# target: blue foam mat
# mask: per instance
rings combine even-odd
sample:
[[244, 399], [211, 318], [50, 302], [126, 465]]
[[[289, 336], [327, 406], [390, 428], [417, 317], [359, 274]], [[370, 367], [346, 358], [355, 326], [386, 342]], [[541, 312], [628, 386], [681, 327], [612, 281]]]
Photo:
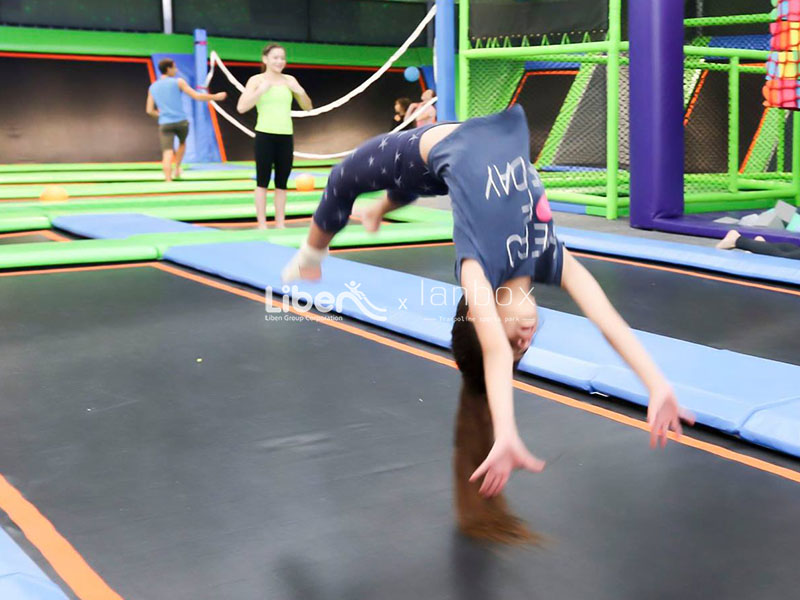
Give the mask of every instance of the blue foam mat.
[[570, 213], [575, 214], [586, 214], [586, 206], [584, 205], [562, 202], [551, 200], [549, 202], [550, 206], [553, 211]]
[[[272, 288], [273, 293], [310, 298], [327, 291], [326, 306], [337, 303], [337, 312], [442, 347], [449, 347], [452, 319], [460, 293], [459, 288], [450, 284], [336, 258], [326, 259], [323, 278], [320, 282], [296, 282], [290, 287], [280, 284], [280, 270], [293, 254], [293, 249], [262, 242], [242, 242], [174, 247], [166, 252], [167, 260], [262, 289]], [[800, 367], [704, 346], [644, 332], [635, 332], [674, 385], [682, 404], [696, 415], [698, 422], [736, 435], [754, 414], [763, 415], [798, 398], [796, 382], [800, 380]], [[645, 389], [595, 327], [586, 318], [540, 308], [541, 324], [533, 346], [519, 364], [522, 371], [587, 391], [608, 394], [642, 405], [648, 401]], [[763, 434], [765, 440], [779, 434], [778, 427]], [[772, 440], [769, 444], [780, 444], [781, 440]]]
[[741, 429], [740, 433], [742, 437], [750, 441], [796, 456], [800, 456], [800, 389], [798, 397], [794, 400], [778, 406], [756, 412]]
[[0, 529], [0, 599], [5, 600], [67, 600], [67, 597], [62, 590], [45, 575], [41, 570], [22, 550], [4, 530]]
[[[714, 248], [619, 235], [559, 227], [558, 236], [569, 248], [612, 255], [687, 266], [745, 277], [800, 285], [800, 261], [789, 259], [740, 252], [719, 250]], [[209, 228], [162, 218], [132, 213], [114, 214], [84, 214], [55, 217], [52, 222], [55, 227], [83, 237], [102, 239], [119, 239], [138, 234], [196, 231], [213, 231]], [[558, 209], [573, 212], [573, 206], [558, 203]]]
[[750, 278], [768, 280], [800, 285], [800, 261], [796, 260], [686, 244], [559, 227], [558, 236], [570, 249], [594, 252], [616, 256], [621, 256], [715, 271]]
[[59, 216], [52, 219], [53, 226], [64, 231], [89, 238], [100, 239], [120, 239], [139, 234], [184, 232], [191, 231], [215, 231], [210, 228], [168, 219], [133, 213], [119, 213], [115, 214], [84, 214]]

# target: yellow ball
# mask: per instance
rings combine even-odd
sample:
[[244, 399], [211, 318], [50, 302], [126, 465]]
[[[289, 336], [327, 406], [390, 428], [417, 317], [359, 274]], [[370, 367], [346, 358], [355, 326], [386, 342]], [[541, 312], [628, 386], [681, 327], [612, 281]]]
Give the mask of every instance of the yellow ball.
[[295, 178], [295, 186], [298, 191], [304, 191], [306, 192], [315, 190], [315, 184], [314, 177], [309, 174], [302, 174]]
[[57, 185], [46, 185], [39, 199], [44, 202], [65, 202], [69, 197], [65, 188]]

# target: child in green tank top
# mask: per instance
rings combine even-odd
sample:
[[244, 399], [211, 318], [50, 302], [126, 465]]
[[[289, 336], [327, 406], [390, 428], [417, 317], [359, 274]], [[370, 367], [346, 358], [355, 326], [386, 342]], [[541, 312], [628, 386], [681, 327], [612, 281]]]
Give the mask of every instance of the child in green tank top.
[[256, 107], [258, 115], [256, 127], [255, 152], [257, 179], [255, 198], [258, 225], [259, 229], [266, 229], [266, 196], [273, 166], [275, 170], [275, 223], [278, 228], [284, 228], [287, 181], [292, 168], [293, 148], [293, 127], [291, 117], [292, 99], [297, 100], [302, 110], [309, 110], [313, 107], [310, 98], [294, 76], [282, 74], [287, 62], [284, 48], [276, 44], [269, 44], [262, 51], [262, 73], [250, 78], [237, 104], [238, 113], [244, 113]]

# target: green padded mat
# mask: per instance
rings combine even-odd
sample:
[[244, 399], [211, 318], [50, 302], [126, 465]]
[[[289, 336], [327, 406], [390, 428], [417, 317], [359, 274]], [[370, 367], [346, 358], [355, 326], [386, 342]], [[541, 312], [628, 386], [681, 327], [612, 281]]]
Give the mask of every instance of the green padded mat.
[[[73, 200], [63, 203], [19, 202], [7, 202], [0, 205], [0, 232], [22, 231], [32, 229], [47, 229], [51, 227], [50, 219], [61, 215], [107, 213], [137, 213], [179, 220], [201, 220], [255, 218], [255, 209], [250, 194], [230, 195], [189, 195], [106, 198], [87, 200]], [[389, 214], [389, 220], [413, 222], [452, 222], [452, 214], [448, 211], [410, 205]], [[319, 192], [290, 192], [287, 204], [287, 217], [311, 216], [318, 203]], [[363, 195], [356, 205], [382, 195], [381, 191]], [[269, 202], [267, 210], [268, 216], [274, 216], [274, 205]]]
[[[47, 242], [4, 246], [0, 246], [0, 269], [5, 269], [76, 264], [104, 263], [153, 260], [161, 258], [168, 248], [178, 245], [193, 245], [197, 244], [264, 240], [297, 248], [307, 235], [307, 227], [281, 230], [214, 231], [210, 232], [203, 231], [160, 234], [142, 234], [119, 240], [82, 240], [55, 244]], [[447, 223], [402, 223], [384, 225], [377, 234], [368, 233], [359, 225], [348, 226], [335, 239], [332, 247], [356, 247], [439, 241], [448, 241], [452, 239], [452, 225]]]
[[[255, 181], [237, 179], [225, 181], [188, 181], [183, 179], [168, 183], [163, 181], [115, 183], [79, 184], [67, 184], [63, 186], [70, 197], [105, 196], [199, 192], [251, 191], [255, 189]], [[28, 185], [0, 185], [0, 199], [32, 199], [40, 197], [45, 186], [41, 184], [30, 184]], [[320, 175], [314, 178], [316, 188], [324, 188], [328, 178]], [[294, 187], [294, 182], [290, 180], [289, 185], [290, 189]], [[275, 187], [272, 182], [270, 186]]]
[[[101, 163], [36, 163], [0, 164], [0, 173], [15, 173], [73, 171], [126, 171], [149, 170], [159, 171], [161, 167], [161, 162], [145, 162]], [[318, 160], [302, 159], [293, 161], [293, 166], [298, 168], [305, 167], [318, 167], [331, 166], [338, 163], [340, 159], [332, 160]], [[204, 163], [198, 164], [184, 163], [187, 169], [203, 166], [208, 167], [218, 164], [223, 165], [225, 164], [255, 168], [254, 161], [230, 161], [226, 163]]]
[[[102, 183], [137, 182], [163, 182], [163, 174], [160, 170], [113, 171], [109, 170], [91, 171], [30, 172], [22, 173], [0, 173], [0, 184], [7, 185], [31, 184]], [[243, 168], [239, 169], [211, 170], [184, 170], [182, 176], [179, 181], [252, 180], [255, 176], [255, 168]], [[292, 172], [296, 175], [307, 173], [317, 176], [322, 176], [328, 170], [324, 168], [310, 169], [295, 168]]]
[[[10, 201], [0, 204], [0, 220], [5, 216], [17, 216], [27, 214], [77, 214], [89, 212], [98, 213], [122, 209], [128, 212], [137, 212], [141, 209], [164, 206], [212, 205], [253, 204], [253, 196], [249, 193], [235, 193], [233, 194], [197, 194], [161, 195], [136, 197], [126, 196], [101, 198], [75, 199], [60, 203], [33, 201]], [[292, 192], [288, 194], [288, 204], [299, 202], [319, 202], [320, 192]]]
[[[0, 173], [0, 184], [6, 185], [31, 184], [101, 183], [138, 182], [164, 182], [163, 172], [153, 170], [119, 171], [76, 171], [13, 173]], [[190, 181], [252, 179], [255, 175], [255, 170], [245, 169], [223, 170], [185, 171], [180, 179], [175, 181]]]
[[155, 170], [160, 169], [161, 162], [128, 162], [126, 163], [31, 163], [9, 164], [0, 164], [0, 173], [16, 173], [74, 171], [116, 171]]
[[0, 269], [5, 269], [78, 264], [124, 262], [147, 260], [156, 260], [159, 256], [157, 248], [151, 244], [139, 243], [128, 240], [85, 240], [77, 242], [55, 243], [44, 242], [5, 246], [0, 247]]

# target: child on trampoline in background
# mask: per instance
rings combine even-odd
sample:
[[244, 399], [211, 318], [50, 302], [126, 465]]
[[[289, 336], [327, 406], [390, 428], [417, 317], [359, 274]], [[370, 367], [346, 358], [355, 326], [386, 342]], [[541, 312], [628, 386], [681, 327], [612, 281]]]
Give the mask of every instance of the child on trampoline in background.
[[[182, 97], [183, 92], [196, 101], [223, 101], [227, 96], [226, 92], [211, 94], [197, 92], [188, 85], [184, 79], [177, 77], [178, 71], [172, 59], [162, 59], [158, 65], [161, 77], [149, 86], [146, 104], [146, 113], [158, 119], [160, 140], [162, 153], [162, 165], [165, 181], [170, 182], [173, 178], [180, 178], [182, 174], [181, 164], [186, 150], [186, 140], [189, 130], [188, 118], [183, 108]], [[176, 153], [174, 149], [174, 140], [177, 136], [179, 145]]]
[[731, 230], [726, 235], [716, 246], [719, 249], [729, 250], [734, 248], [754, 253], [785, 258], [800, 259], [800, 245], [796, 245], [791, 243], [774, 243], [768, 242], [761, 236], [757, 236], [753, 239], [747, 238], [743, 236], [736, 230]]
[[505, 112], [457, 123], [445, 123], [372, 138], [333, 169], [305, 242], [281, 273], [284, 281], [320, 278], [322, 261], [334, 236], [346, 225], [357, 195], [370, 191], [387, 190], [386, 196], [360, 214], [365, 228], [376, 232], [384, 215], [416, 199], [420, 195], [449, 194], [452, 202], [456, 257], [455, 272], [464, 294], [456, 313], [452, 336], [453, 352], [462, 375], [461, 403], [456, 430], [456, 493], [459, 527], [469, 535], [506, 541], [530, 539], [531, 533], [508, 511], [500, 494], [514, 469], [541, 471], [545, 463], [529, 452], [518, 433], [513, 408], [513, 370], [531, 344], [538, 326], [537, 306], [531, 294], [533, 284], [561, 285], [649, 389], [648, 419], [651, 445], [666, 444], [669, 429], [681, 435], [680, 419], [692, 420], [681, 408], [669, 383], [607, 298], [594, 277], [558, 242], [543, 184], [529, 160], [529, 132], [523, 108], [515, 106]]
[[[415, 119], [415, 126], [417, 128], [436, 123], [437, 115], [436, 109], [434, 105], [431, 105], [421, 114]], [[434, 93], [431, 89], [427, 89], [422, 93], [420, 102], [410, 104], [407, 109], [407, 114], [411, 115], [425, 103], [433, 99], [434, 97]]]
[[[408, 113], [408, 109], [410, 105], [410, 100], [406, 97], [397, 98], [394, 104], [394, 123], [390, 129], [393, 130], [402, 123], [404, 122]], [[404, 130], [409, 126], [405, 126]]]
[[256, 124], [254, 149], [257, 183], [255, 193], [255, 201], [258, 229], [267, 229], [266, 210], [266, 198], [273, 168], [275, 172], [275, 186], [274, 199], [276, 228], [284, 228], [288, 181], [293, 165], [293, 126], [291, 111], [293, 97], [297, 101], [302, 110], [310, 110], [313, 102], [294, 76], [282, 74], [287, 62], [285, 49], [277, 44], [269, 44], [262, 50], [261, 73], [250, 77], [237, 104], [237, 110], [241, 115], [255, 107], [258, 115]]

